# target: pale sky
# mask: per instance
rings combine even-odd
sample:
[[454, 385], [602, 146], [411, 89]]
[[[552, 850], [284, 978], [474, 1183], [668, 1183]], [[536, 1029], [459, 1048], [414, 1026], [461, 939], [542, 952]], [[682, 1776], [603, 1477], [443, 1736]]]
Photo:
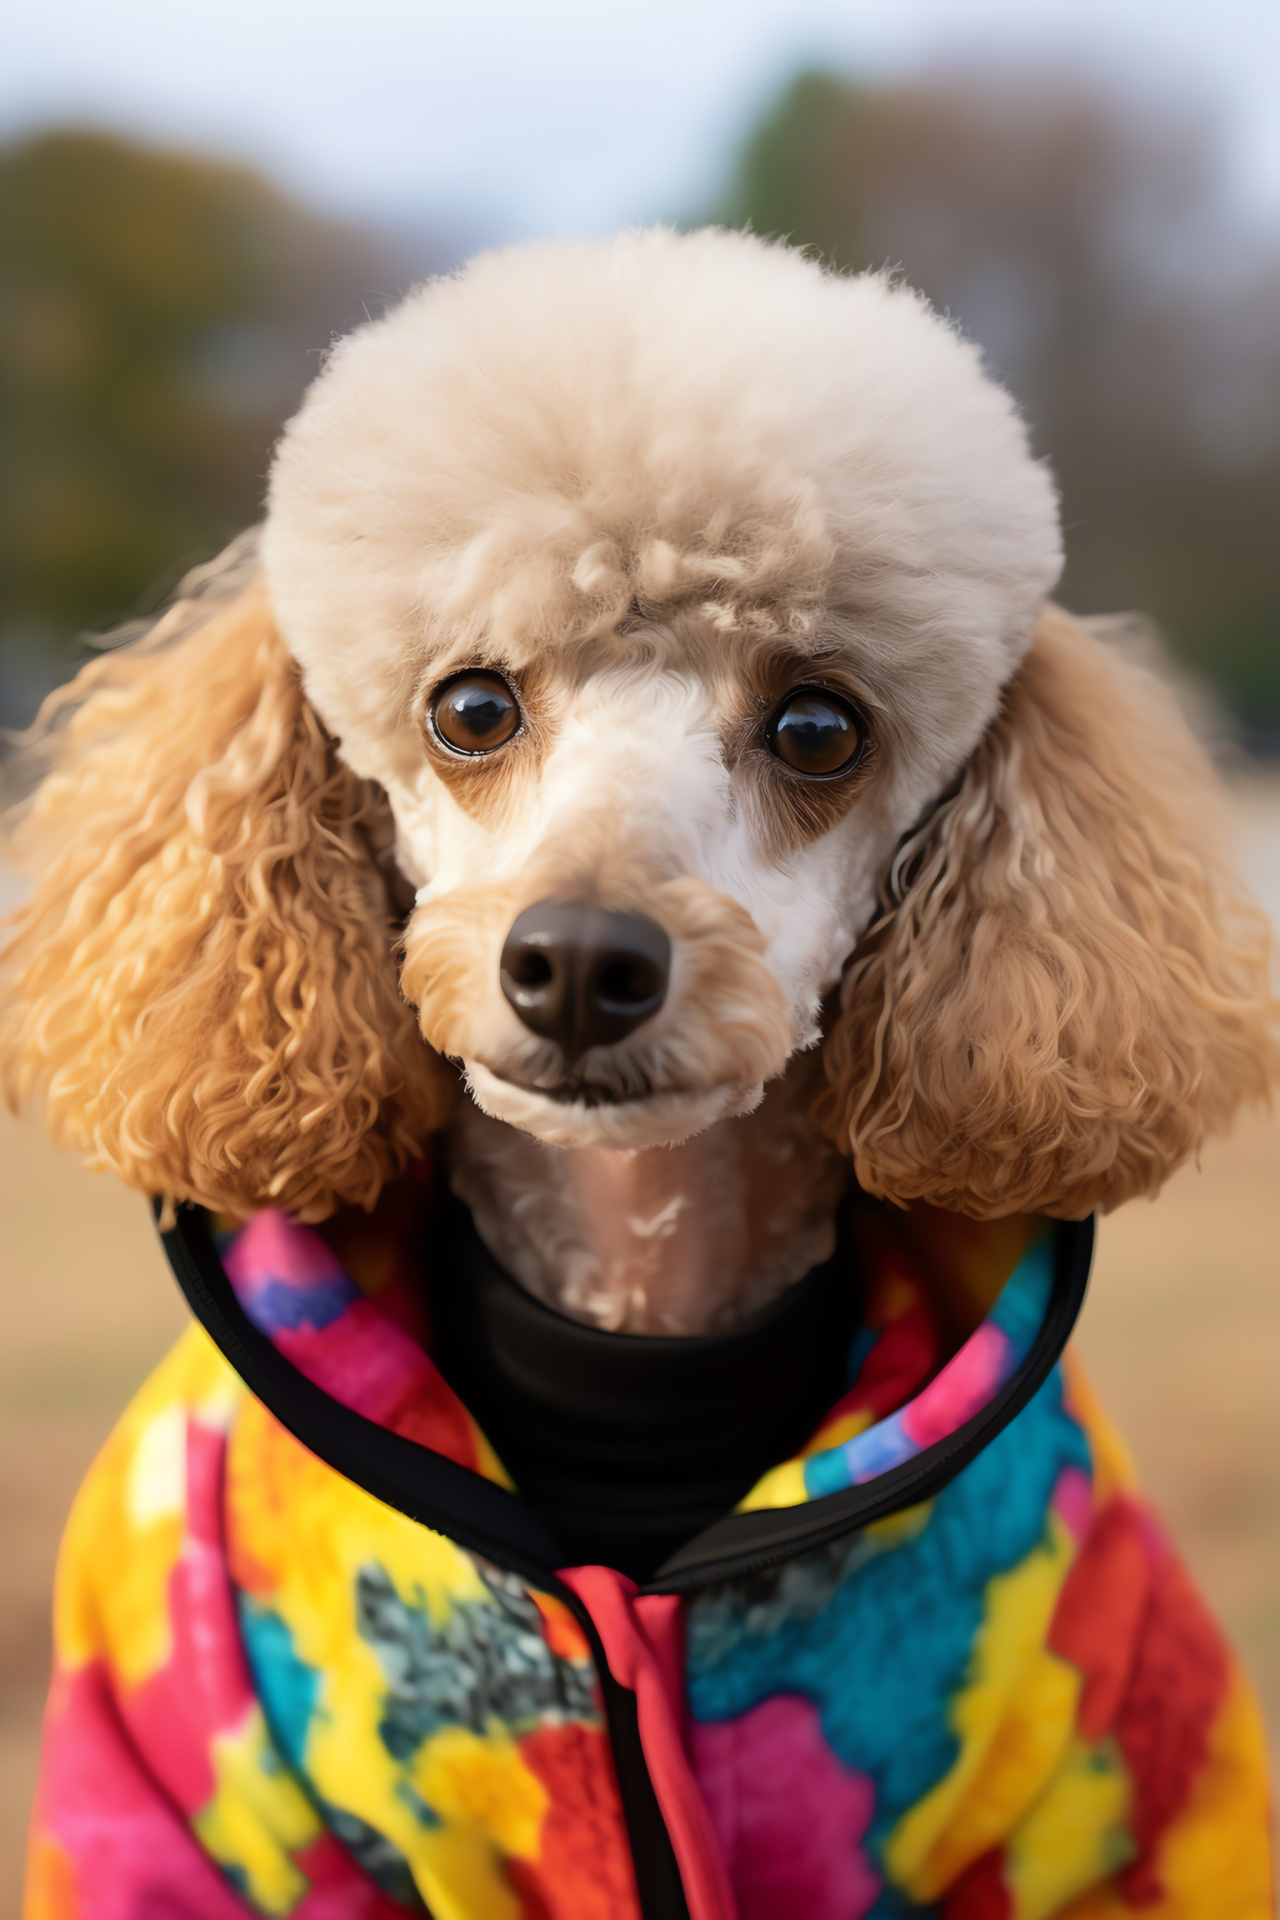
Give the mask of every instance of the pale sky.
[[790, 0], [453, 0], [81, 0], [9, 0], [0, 29], [0, 135], [68, 119], [247, 159], [311, 202], [352, 215], [455, 228], [491, 239], [526, 233], [602, 232], [625, 222], [686, 213], [713, 198], [727, 151], [758, 108], [802, 61], [821, 60], [876, 78], [955, 58], [1089, 62], [1141, 89], [1204, 99], [1221, 117], [1241, 203], [1280, 229], [1280, 0]]

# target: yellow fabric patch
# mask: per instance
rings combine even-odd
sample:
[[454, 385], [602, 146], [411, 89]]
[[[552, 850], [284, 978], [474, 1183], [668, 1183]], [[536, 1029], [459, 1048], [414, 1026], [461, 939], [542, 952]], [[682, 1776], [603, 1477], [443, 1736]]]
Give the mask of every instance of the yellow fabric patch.
[[803, 1504], [808, 1498], [802, 1460], [792, 1460], [772, 1469], [764, 1475], [738, 1504], [735, 1511], [743, 1513], [765, 1508], [780, 1508]]
[[868, 1429], [875, 1422], [871, 1409], [864, 1408], [842, 1416], [819, 1429], [812, 1440], [802, 1450], [800, 1458], [808, 1458], [846, 1443]]
[[544, 1786], [523, 1762], [511, 1736], [496, 1724], [482, 1737], [458, 1726], [443, 1729], [427, 1742], [415, 1761], [414, 1787], [443, 1825], [421, 1829], [410, 1853], [415, 1879], [435, 1920], [518, 1920], [523, 1908], [508, 1882], [503, 1862], [509, 1856], [537, 1859], [543, 1819], [549, 1802]]
[[434, 1920], [521, 1920], [522, 1904], [507, 1880], [500, 1861], [486, 1835], [474, 1828], [445, 1827], [426, 1837], [413, 1873]]
[[1238, 1668], [1210, 1735], [1208, 1759], [1183, 1815], [1173, 1823], [1156, 1850], [1156, 1872], [1166, 1891], [1165, 1903], [1146, 1910], [1151, 1920], [1269, 1920], [1274, 1912], [1270, 1854], [1267, 1842], [1268, 1816], [1267, 1748], [1264, 1727], [1252, 1690]]
[[441, 1820], [484, 1832], [504, 1855], [537, 1859], [541, 1826], [549, 1802], [546, 1789], [524, 1763], [510, 1734], [495, 1722], [483, 1738], [460, 1726], [445, 1728], [425, 1744], [415, 1763], [414, 1785]]
[[950, 1723], [961, 1745], [951, 1771], [900, 1820], [888, 1838], [884, 1856], [888, 1877], [920, 1903], [932, 1902], [976, 1859], [1003, 1838], [1042, 1790], [1060, 1761], [1072, 1733], [1081, 1681], [1077, 1670], [1044, 1649], [1044, 1642], [1055, 1604], [1076, 1549], [1065, 1527], [1052, 1515], [1045, 1540], [1017, 1568], [988, 1582], [983, 1622], [975, 1639], [968, 1681], [951, 1702]]
[[[457, 1600], [483, 1600], [487, 1592], [469, 1557], [444, 1536], [407, 1518], [333, 1471], [291, 1436], [257, 1400], [246, 1399], [228, 1447], [226, 1502], [233, 1521], [233, 1549], [257, 1570], [250, 1589], [270, 1602], [296, 1632], [296, 1653], [309, 1665], [324, 1667], [333, 1653], [345, 1648], [356, 1628], [350, 1599], [359, 1570], [375, 1564], [382, 1567], [409, 1603], [426, 1606], [434, 1625], [445, 1626]], [[337, 1591], [348, 1595], [346, 1606], [332, 1605]]]
[[476, 1469], [482, 1476], [512, 1492], [517, 1491], [514, 1481], [475, 1420], [468, 1414], [468, 1419], [476, 1452]]
[[60, 1551], [54, 1610], [55, 1645], [59, 1664], [71, 1671], [103, 1656], [124, 1688], [137, 1687], [166, 1664], [172, 1651], [167, 1588], [181, 1551], [185, 1519], [187, 1422], [206, 1406], [242, 1397], [245, 1390], [201, 1328], [191, 1327], [135, 1397], [97, 1457], [75, 1501]]
[[324, 1676], [307, 1732], [306, 1770], [322, 1794], [383, 1834], [399, 1849], [437, 1920], [516, 1920], [519, 1910], [502, 1870], [502, 1854], [536, 1854], [547, 1795], [506, 1734], [482, 1738], [459, 1727], [446, 1729], [425, 1744], [416, 1761], [412, 1784], [426, 1808], [402, 1791], [402, 1773], [380, 1734], [388, 1682], [375, 1648], [359, 1629], [355, 1602], [361, 1571], [377, 1567], [407, 1608], [425, 1609], [435, 1629], [445, 1630], [458, 1603], [487, 1603], [489, 1594], [469, 1557], [445, 1537], [413, 1522], [335, 1474], [291, 1437], [258, 1403], [246, 1400], [232, 1436], [228, 1460], [228, 1504], [234, 1515], [235, 1551], [252, 1567], [254, 1595], [285, 1622], [298, 1659]]
[[319, 1819], [291, 1774], [285, 1771], [268, 1737], [261, 1710], [255, 1704], [236, 1733], [215, 1736], [209, 1754], [216, 1780], [214, 1795], [192, 1822], [195, 1835], [212, 1858], [237, 1870], [256, 1909], [270, 1915], [287, 1915], [308, 1890], [308, 1883], [289, 1857], [309, 1845], [322, 1832]]
[[[1274, 1920], [1269, 1840], [1266, 1738], [1261, 1718], [1247, 1680], [1237, 1669], [1227, 1697], [1211, 1731], [1206, 1763], [1184, 1810], [1158, 1843], [1154, 1865], [1164, 1896], [1141, 1909], [1143, 1920]], [[1054, 1920], [1130, 1920], [1134, 1910], [1110, 1885], [1096, 1888], [1061, 1910]]]
[[897, 1547], [918, 1536], [929, 1522], [933, 1509], [933, 1500], [918, 1503], [870, 1524], [863, 1531], [863, 1538], [883, 1551]]
[[798, 1457], [772, 1469], [764, 1475], [738, 1505], [735, 1512], [748, 1512], [764, 1508], [778, 1508], [803, 1504], [809, 1497], [804, 1478], [803, 1462], [808, 1458], [846, 1443], [874, 1424], [870, 1410], [862, 1409], [839, 1418], [819, 1430]]
[[1005, 1841], [1004, 1877], [1013, 1899], [1015, 1920], [1049, 1920], [1071, 1899], [1108, 1878], [1134, 1858], [1135, 1847], [1126, 1823], [1132, 1796], [1131, 1783], [1117, 1743], [1110, 1737], [1094, 1746], [1074, 1739], [1054, 1779]]

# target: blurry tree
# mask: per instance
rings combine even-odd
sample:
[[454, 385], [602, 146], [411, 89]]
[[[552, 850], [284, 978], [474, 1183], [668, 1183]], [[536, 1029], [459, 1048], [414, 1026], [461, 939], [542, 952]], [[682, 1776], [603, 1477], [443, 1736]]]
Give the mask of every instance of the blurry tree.
[[1077, 75], [950, 75], [877, 90], [816, 70], [795, 78], [745, 143], [720, 217], [807, 245], [841, 267], [896, 265], [984, 346], [989, 362], [1017, 393], [1062, 485], [1069, 560], [1061, 596], [1080, 612], [1140, 607], [1156, 616], [1179, 656], [1215, 684], [1253, 745], [1280, 751], [1280, 258], [1233, 228], [1212, 123], [1188, 110], [1139, 104]]
[[124, 616], [258, 515], [271, 444], [331, 339], [391, 293], [406, 270], [386, 246], [299, 209], [247, 170], [139, 147], [100, 133], [56, 130], [0, 150], [0, 721], [25, 719], [32, 695], [61, 675], [70, 637]]

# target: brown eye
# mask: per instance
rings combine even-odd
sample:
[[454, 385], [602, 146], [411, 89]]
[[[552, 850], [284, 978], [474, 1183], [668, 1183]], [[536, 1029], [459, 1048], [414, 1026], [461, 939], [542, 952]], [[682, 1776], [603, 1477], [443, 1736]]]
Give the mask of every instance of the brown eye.
[[430, 707], [431, 726], [442, 743], [457, 753], [472, 755], [489, 753], [507, 743], [521, 728], [521, 713], [514, 695], [502, 677], [493, 672], [467, 671], [451, 679], [435, 694]]
[[819, 688], [799, 688], [786, 697], [769, 720], [766, 737], [771, 751], [793, 770], [812, 777], [827, 778], [850, 772], [862, 758], [867, 742], [867, 731], [853, 708], [837, 696]]

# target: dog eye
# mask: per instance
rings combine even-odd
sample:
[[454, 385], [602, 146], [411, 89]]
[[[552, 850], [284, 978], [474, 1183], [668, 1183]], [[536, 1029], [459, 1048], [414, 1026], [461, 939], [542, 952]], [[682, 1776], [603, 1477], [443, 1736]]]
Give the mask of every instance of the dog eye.
[[820, 688], [801, 688], [792, 691], [777, 708], [767, 725], [766, 740], [771, 752], [796, 771], [813, 777], [831, 777], [851, 771], [863, 757], [867, 743], [867, 730], [855, 710], [840, 697]]
[[467, 671], [446, 682], [436, 693], [429, 708], [432, 728], [439, 739], [453, 751], [469, 755], [489, 753], [507, 743], [521, 728], [521, 712], [514, 695], [505, 681], [495, 672]]

